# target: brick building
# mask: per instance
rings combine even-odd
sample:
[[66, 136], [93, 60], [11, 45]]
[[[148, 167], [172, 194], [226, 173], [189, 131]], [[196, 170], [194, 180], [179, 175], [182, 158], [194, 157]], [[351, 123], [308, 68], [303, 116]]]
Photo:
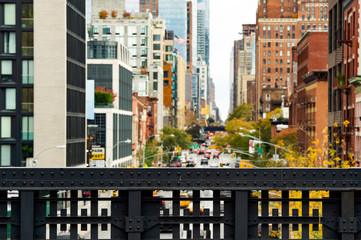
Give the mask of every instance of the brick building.
[[310, 147], [312, 141], [317, 139], [322, 143], [324, 139], [324, 130], [327, 126], [327, 111], [326, 107], [328, 102], [327, 95], [327, 71], [328, 55], [327, 51], [328, 41], [328, 32], [324, 30], [322, 31], [314, 31], [308, 32], [302, 37], [297, 46], [297, 48], [293, 48], [294, 59], [297, 59], [297, 81], [295, 86], [295, 90], [291, 98], [292, 100], [290, 110], [290, 125], [297, 127], [297, 137], [298, 147], [304, 151]]
[[158, 0], [152, 0], [152, 3], [148, 2], [150, 1], [140, 0], [139, 3], [139, 11], [142, 12], [146, 12], [148, 10], [152, 13], [153, 17], [157, 17], [159, 13]]
[[277, 109], [277, 108], [281, 108], [285, 105], [288, 105], [288, 100], [287, 96], [288, 92], [287, 89], [282, 88], [263, 88], [261, 94], [260, 103], [261, 105], [260, 112], [264, 118], [266, 114]]
[[[327, 15], [327, 2], [322, 0], [307, 1], [299, 0], [296, 1], [264, 0], [259, 2], [257, 14], [257, 23], [256, 70], [256, 79], [257, 99], [260, 99], [261, 90], [264, 88], [280, 88], [291, 89], [292, 71], [293, 66], [291, 57], [292, 47], [296, 45], [299, 39], [308, 31], [328, 28]], [[258, 113], [260, 104], [256, 100], [256, 109]]]
[[[359, 20], [359, 1], [353, 0], [346, 1], [343, 1], [343, 39], [340, 41], [343, 46], [343, 59], [344, 87], [339, 85], [338, 88], [341, 88], [342, 100], [343, 101], [342, 118], [343, 122], [348, 121], [350, 124], [343, 124], [341, 130], [344, 141], [344, 145], [342, 151], [343, 160], [351, 160], [349, 154], [354, 155], [357, 159], [360, 155], [356, 153], [356, 132], [359, 136], [359, 129], [356, 122], [357, 120], [358, 124], [360, 119], [355, 119], [355, 105], [356, 101], [355, 94], [355, 86], [360, 73], [357, 71], [359, 54], [359, 28], [358, 24]], [[360, 138], [357, 135], [357, 139], [359, 143]], [[358, 150], [359, 146], [357, 146]]]

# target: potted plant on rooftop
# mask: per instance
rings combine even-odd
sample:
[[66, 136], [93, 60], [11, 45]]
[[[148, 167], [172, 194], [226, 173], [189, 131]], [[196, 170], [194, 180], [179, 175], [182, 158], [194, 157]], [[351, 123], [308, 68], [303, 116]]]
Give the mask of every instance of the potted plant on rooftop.
[[111, 16], [112, 18], [116, 18], [118, 15], [118, 10], [111, 10]]
[[123, 18], [127, 18], [130, 19], [131, 17], [131, 13], [126, 11], [125, 9], [123, 12]]
[[95, 105], [104, 107], [107, 106], [112, 107], [112, 103], [113, 103], [117, 95], [111, 89], [107, 89], [104, 87], [97, 87], [95, 90]]
[[108, 12], [105, 10], [101, 10], [99, 13], [99, 18], [102, 19], [106, 19], [108, 16]]

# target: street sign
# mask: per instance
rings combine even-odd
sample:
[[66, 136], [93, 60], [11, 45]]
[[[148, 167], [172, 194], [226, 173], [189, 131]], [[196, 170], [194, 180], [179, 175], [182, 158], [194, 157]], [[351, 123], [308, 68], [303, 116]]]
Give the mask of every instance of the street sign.
[[89, 160], [105, 160], [105, 148], [99, 147], [92, 147], [92, 158]]
[[255, 152], [254, 145], [254, 140], [249, 140], [249, 153], [253, 154]]
[[262, 154], [263, 153], [263, 149], [259, 147], [257, 151], [259, 153], [257, 154]]
[[279, 155], [278, 154], [274, 154], [273, 156], [273, 160], [279, 160]]

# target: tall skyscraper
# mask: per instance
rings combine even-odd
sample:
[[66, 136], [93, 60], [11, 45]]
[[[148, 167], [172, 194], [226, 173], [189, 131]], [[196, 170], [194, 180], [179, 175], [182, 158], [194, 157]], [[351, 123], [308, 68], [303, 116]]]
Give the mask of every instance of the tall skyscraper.
[[170, 31], [174, 31], [174, 35], [175, 39], [174, 46], [178, 54], [182, 57], [184, 61], [187, 61], [186, 41], [187, 37], [187, 7], [186, 0], [158, 0], [159, 8], [159, 17], [165, 20], [166, 29]]
[[192, 1], [187, 1], [187, 72], [193, 72], [193, 6]]
[[31, 1], [19, 0], [10, 2], [5, 0], [0, 0], [0, 20], [5, 28], [1, 28], [0, 33], [1, 44], [0, 49], [1, 56], [0, 61], [1, 66], [0, 85], [0, 166], [25, 166], [27, 159], [36, 158], [38, 166], [60, 167], [85, 165], [86, 136], [85, 95], [86, 44], [85, 40], [86, 24], [86, 1], [59, 0], [55, 1], [41, 0]]
[[206, 63], [209, 67], [209, 44], [210, 24], [209, 26], [210, 20], [210, 9], [209, 0], [197, 0], [197, 55], [202, 57], [202, 58]]

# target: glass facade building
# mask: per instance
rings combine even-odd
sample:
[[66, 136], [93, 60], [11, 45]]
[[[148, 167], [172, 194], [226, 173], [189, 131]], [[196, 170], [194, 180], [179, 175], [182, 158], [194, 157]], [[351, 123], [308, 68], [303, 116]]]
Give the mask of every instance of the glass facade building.
[[176, 48], [178, 53], [186, 63], [187, 59], [186, 57], [187, 53], [186, 45], [187, 35], [187, 7], [186, 0], [158, 0], [159, 6], [159, 17], [165, 20], [166, 30], [170, 30], [174, 31], [174, 34], [185, 41], [185, 44], [181, 44], [174, 40], [174, 48]]
[[0, 0], [0, 166], [24, 166], [26, 159], [33, 156], [34, 124], [34, 118], [33, 114], [34, 110], [34, 75], [33, 38], [33, 22], [34, 17], [33, 10], [33, 3], [30, 1], [8, 1]]

